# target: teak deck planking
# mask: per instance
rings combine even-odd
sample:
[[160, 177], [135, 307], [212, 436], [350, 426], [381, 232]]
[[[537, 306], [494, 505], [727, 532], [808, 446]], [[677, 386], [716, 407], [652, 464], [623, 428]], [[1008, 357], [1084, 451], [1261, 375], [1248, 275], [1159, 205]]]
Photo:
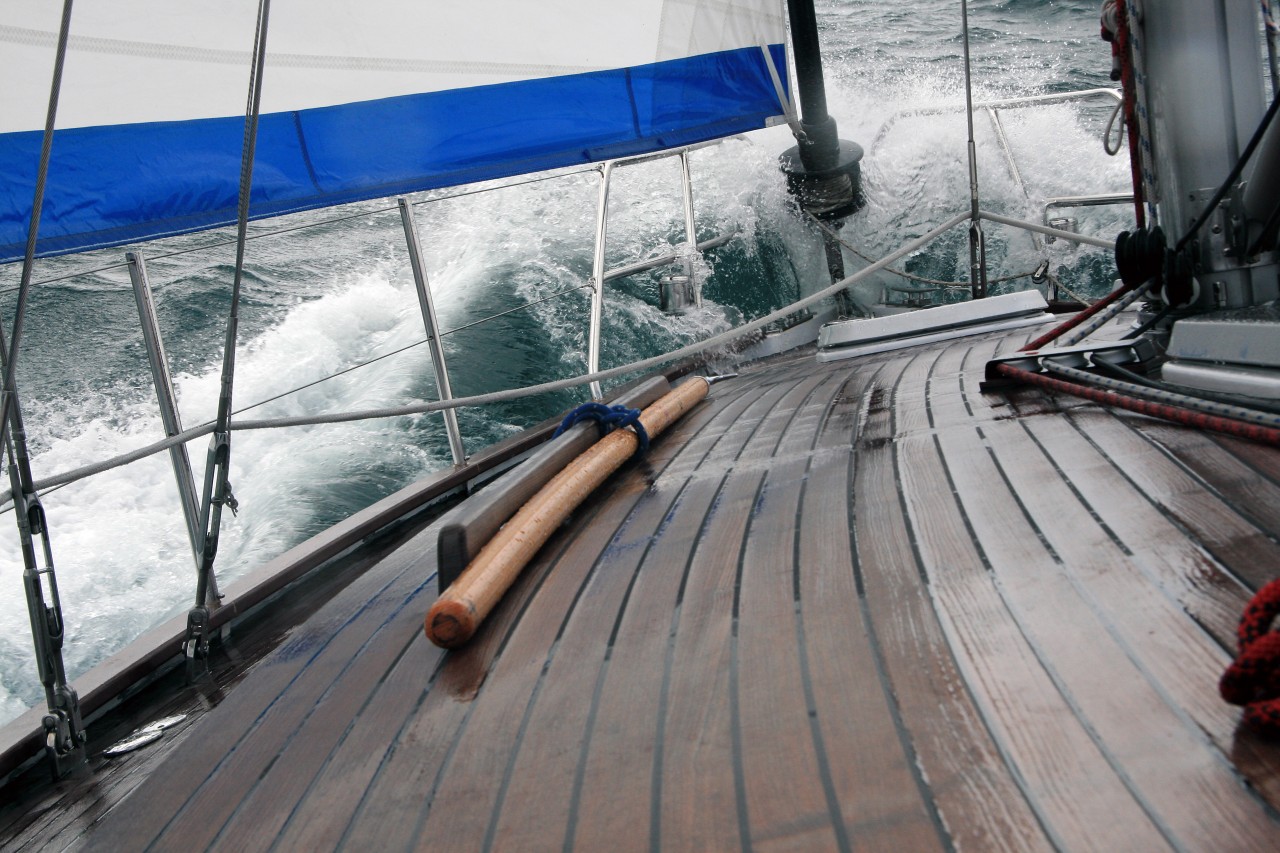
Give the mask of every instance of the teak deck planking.
[[[924, 411], [926, 379], [939, 353], [920, 353], [906, 369], [895, 392], [895, 411], [912, 412], [910, 431], [899, 425], [895, 460], [910, 524], [938, 611], [970, 685], [982, 697], [984, 717], [1025, 780], [1027, 794], [1051, 832], [1071, 846], [1089, 849], [1154, 849], [1163, 845], [1163, 837], [1096, 745], [1086, 722], [1080, 719], [1054, 679], [1052, 670], [1011, 608], [991, 557], [1000, 558], [1002, 549], [1021, 548], [1016, 532], [1001, 528], [1007, 517], [992, 518], [993, 525], [984, 531], [958, 501], [969, 482], [956, 476], [955, 464], [985, 455], [984, 446], [956, 461], [949, 454], [954, 434], [945, 427], [933, 428], [931, 412]], [[981, 481], [979, 499], [986, 500], [999, 492], [999, 481]]]
[[725, 849], [1011, 850], [1092, 849], [1270, 850], [1280, 846], [1280, 747], [1237, 729], [1239, 712], [1216, 699], [1216, 680], [1234, 650], [1234, 622], [1249, 594], [1280, 570], [1280, 453], [1027, 389], [996, 396], [977, 392], [985, 360], [1027, 340], [1015, 332], [818, 365], [807, 352], [777, 357], [713, 388], [711, 397], [623, 470], [547, 544], [469, 648], [444, 654], [422, 638], [421, 619], [434, 596], [434, 526], [412, 537], [299, 627], [220, 703], [154, 756], [150, 777], [126, 773], [73, 816], [33, 819], [11, 841], [33, 846], [43, 828], [93, 849], [435, 849]]

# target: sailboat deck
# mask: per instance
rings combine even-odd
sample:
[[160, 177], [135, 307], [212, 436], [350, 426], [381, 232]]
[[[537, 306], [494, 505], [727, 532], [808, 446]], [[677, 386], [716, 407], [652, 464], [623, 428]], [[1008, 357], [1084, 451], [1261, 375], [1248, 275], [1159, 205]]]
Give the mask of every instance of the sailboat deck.
[[94, 849], [531, 849], [941, 849], [1273, 850], [1280, 847], [1280, 747], [1238, 729], [1239, 710], [1220, 701], [1215, 685], [1234, 648], [1235, 623], [1250, 594], [1280, 568], [1280, 453], [1029, 389], [1007, 396], [978, 393], [984, 360], [1027, 339], [1021, 332], [819, 365], [808, 352], [777, 358], [723, 384], [559, 530], [469, 648], [447, 654], [426, 642], [421, 621], [434, 596], [434, 528], [423, 531], [323, 607], [194, 725], [132, 794], [104, 813], [65, 827]]

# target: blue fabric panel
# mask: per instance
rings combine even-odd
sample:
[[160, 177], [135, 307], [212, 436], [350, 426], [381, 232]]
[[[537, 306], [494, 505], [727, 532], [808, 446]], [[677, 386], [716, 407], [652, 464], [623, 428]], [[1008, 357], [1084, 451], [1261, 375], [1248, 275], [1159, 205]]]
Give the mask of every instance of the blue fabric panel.
[[[261, 116], [250, 213], [256, 218], [656, 151], [760, 128], [781, 109], [760, 49], [747, 48], [636, 67], [392, 98]], [[41, 257], [115, 245], [234, 223], [244, 118], [235, 117], [70, 129], [56, 132], [38, 248]], [[41, 138], [40, 132], [0, 134], [0, 263], [22, 258]], [[785, 81], [785, 54], [780, 44], [770, 49]]]

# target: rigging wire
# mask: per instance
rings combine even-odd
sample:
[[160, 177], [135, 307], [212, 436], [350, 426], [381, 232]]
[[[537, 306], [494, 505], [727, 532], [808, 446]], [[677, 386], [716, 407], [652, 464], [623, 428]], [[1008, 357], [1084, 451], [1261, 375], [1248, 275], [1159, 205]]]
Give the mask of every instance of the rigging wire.
[[[45, 125], [43, 133], [26, 243], [11, 337], [7, 349], [0, 332], [0, 349], [5, 349], [3, 390], [0, 396], [0, 439], [8, 435], [10, 414], [17, 409], [15, 398], [16, 388], [17, 359], [20, 347], [28, 298], [30, 291], [39, 229], [47, 181], [63, 73], [69, 36], [72, 0], [65, 0], [61, 19]], [[19, 470], [26, 468], [24, 442], [19, 440]], [[14, 417], [15, 434], [21, 428], [21, 415]], [[29, 482], [29, 469], [23, 474]]]
[[209, 445], [199, 512], [199, 562], [195, 603], [189, 613], [184, 645], [190, 659], [203, 658], [207, 655], [209, 639], [207, 629], [210, 605], [216, 606], [218, 598], [213, 566], [219, 540], [222, 508], [226, 505], [234, 514], [237, 506], [228, 478], [230, 463], [230, 424], [240, 300], [251, 198], [253, 170], [260, 114], [270, 6], [270, 0], [260, 0], [254, 42], [243, 141], [237, 219], [236, 258], [224, 346], [222, 374], [216, 425]]
[[[0, 393], [0, 442], [6, 454], [11, 488], [9, 495], [16, 509], [15, 516], [24, 563], [23, 580], [33, 639], [48, 710], [42, 721], [47, 742], [46, 751], [55, 779], [70, 765], [83, 761], [86, 736], [82, 723], [77, 691], [68, 684], [61, 650], [65, 631], [47, 521], [34, 481], [16, 385], [18, 358], [31, 282], [70, 28], [73, 0], [64, 0], [48, 104], [11, 338], [7, 347], [0, 327], [0, 361], [5, 375]], [[44, 567], [40, 569], [32, 534], [40, 535]]]
[[970, 196], [970, 223], [969, 236], [971, 289], [974, 298], [986, 297], [988, 286], [985, 251], [985, 241], [981, 224], [976, 147], [974, 132], [971, 67], [970, 52], [970, 34], [968, 18], [968, 0], [961, 0], [964, 76], [967, 131], [967, 146]]

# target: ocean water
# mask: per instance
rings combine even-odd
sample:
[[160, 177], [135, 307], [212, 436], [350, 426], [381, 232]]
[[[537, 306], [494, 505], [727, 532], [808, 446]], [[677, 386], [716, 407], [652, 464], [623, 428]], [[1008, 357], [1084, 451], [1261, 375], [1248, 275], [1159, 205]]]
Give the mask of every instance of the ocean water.
[[[236, 408], [255, 418], [396, 406], [437, 397], [395, 206], [380, 201], [339, 211], [366, 215], [254, 240], [248, 252], [235, 386]], [[459, 397], [583, 373], [597, 176], [575, 172], [540, 182], [455, 198], [430, 193], [416, 212], [442, 328], [454, 391]], [[844, 236], [864, 256], [882, 256], [968, 206], [959, 2], [939, 0], [902, 4], [817, 0], [830, 107], [844, 137], [862, 143], [866, 208], [846, 223]], [[40, 262], [31, 299], [18, 378], [37, 480], [118, 454], [163, 437], [122, 251], [113, 251]], [[616, 366], [706, 337], [825, 286], [825, 264], [817, 235], [789, 211], [775, 157], [792, 142], [783, 127], [694, 152], [691, 158], [699, 239], [734, 230], [738, 238], [702, 259], [704, 308], [673, 318], [658, 310], [658, 271], [612, 282], [607, 289], [603, 362]], [[194, 567], [167, 458], [162, 454], [50, 492], [44, 496], [67, 627], [66, 663], [76, 676], [192, 602]], [[224, 520], [217, 575], [227, 582], [450, 460], [440, 418], [430, 415], [234, 435], [231, 477], [241, 512]], [[1097, 38], [1097, 0], [974, 0], [970, 10], [975, 100], [1071, 91], [1109, 85], [1109, 48]], [[1101, 139], [1110, 109], [1096, 102], [1002, 111], [1002, 122], [1025, 185], [1016, 184], [984, 110], [974, 116], [983, 207], [1038, 222], [1046, 197], [1128, 190], [1128, 162], [1104, 155]], [[192, 251], [229, 236], [202, 234], [143, 246], [185, 427], [204, 423], [214, 416], [234, 246]], [[666, 160], [620, 169], [610, 192], [609, 266], [672, 252], [683, 239], [677, 160]], [[12, 511], [0, 515], [0, 723], [43, 700], [33, 658]], [[988, 258], [993, 278], [1028, 273], [1044, 260], [1073, 292], [1095, 297], [1108, 290], [1114, 271], [1107, 253], [1062, 242], [1040, 247], [1024, 233], [988, 226]], [[458, 414], [468, 450], [476, 450], [582, 399], [582, 392], [563, 392]], [[968, 274], [967, 240], [961, 227], [900, 264], [913, 275], [964, 283]], [[1129, 209], [1109, 208], [1074, 214], [1082, 231], [1112, 238], [1132, 221]], [[0, 307], [10, 324], [18, 269], [0, 267]], [[869, 302], [905, 280], [886, 273], [859, 287], [858, 298]], [[257, 234], [332, 218], [331, 212], [254, 225]], [[189, 447], [199, 483], [207, 447], [202, 439]], [[1002, 291], [1029, 286], [1025, 276], [999, 285]], [[469, 325], [507, 309], [520, 309], [488, 324]]]

